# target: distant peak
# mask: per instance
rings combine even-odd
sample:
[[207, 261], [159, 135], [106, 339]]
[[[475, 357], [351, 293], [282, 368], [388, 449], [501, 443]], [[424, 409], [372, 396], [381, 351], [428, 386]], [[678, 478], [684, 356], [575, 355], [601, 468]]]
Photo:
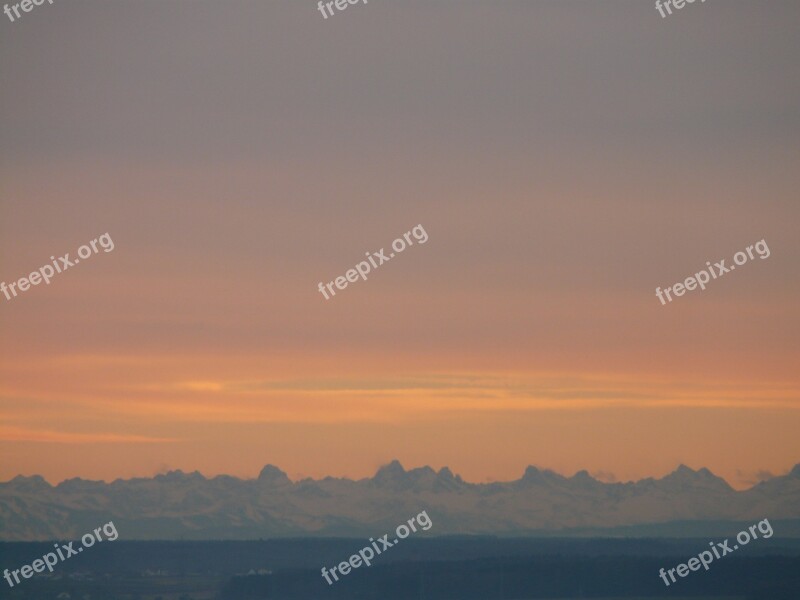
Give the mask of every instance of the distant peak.
[[384, 465], [379, 468], [372, 480], [376, 484], [380, 486], [389, 486], [393, 487], [400, 486], [404, 486], [409, 483], [418, 478], [423, 472], [420, 468], [412, 475], [406, 472], [406, 471], [398, 460], [393, 460], [388, 464]]
[[530, 464], [526, 469], [521, 481], [528, 484], [534, 484], [551, 483], [563, 478], [554, 472], [549, 470], [542, 470]]
[[674, 480], [690, 480], [695, 479], [699, 476], [704, 475], [703, 471], [709, 473], [706, 468], [696, 471], [684, 464], [679, 464], [672, 472], [663, 477], [663, 479]]
[[30, 476], [18, 475], [12, 479], [12, 481], [23, 482], [27, 481], [28, 482], [36, 482], [47, 483], [45, 479], [40, 475], [32, 475]]
[[709, 469], [705, 467], [695, 470], [681, 463], [670, 475], [678, 475], [684, 477], [709, 478], [717, 479], [717, 476], [712, 473]]
[[527, 466], [523, 476], [523, 478], [537, 477], [543, 472], [535, 466], [530, 465]]
[[579, 470], [572, 478], [573, 480], [585, 482], [593, 482], [598, 480], [591, 476], [587, 470]]
[[56, 487], [65, 490], [78, 490], [90, 488], [100, 488], [104, 485], [104, 481], [88, 480], [77, 477], [73, 478], [67, 479], [59, 483]]
[[399, 460], [395, 459], [389, 463], [380, 467], [376, 473], [376, 477], [383, 475], [401, 475], [406, 473], [406, 472]]
[[707, 468], [703, 467], [695, 471], [685, 465], [681, 464], [671, 473], [659, 480], [670, 485], [711, 487], [720, 490], [731, 490], [729, 484], [723, 479], [716, 475]]
[[161, 481], [173, 482], [197, 480], [205, 480], [205, 477], [197, 471], [194, 471], [190, 473], [184, 473], [181, 469], [171, 470], [164, 474], [157, 475], [154, 479]]
[[789, 473], [789, 475], [793, 476], [794, 477], [800, 477], [800, 463], [797, 463]]
[[529, 478], [564, 478], [554, 471], [549, 469], [539, 469], [537, 466], [529, 465], [526, 469], [522, 479]]
[[291, 482], [286, 473], [279, 468], [270, 464], [265, 465], [259, 473], [258, 481], [274, 484], [287, 483], [291, 483]]
[[13, 483], [18, 486], [33, 487], [39, 487], [43, 486], [48, 487], [52, 487], [43, 477], [39, 475], [25, 476], [21, 475], [17, 475], [8, 483]]
[[449, 467], [445, 467], [441, 468], [437, 475], [439, 478], [451, 480], [455, 478], [452, 472]]

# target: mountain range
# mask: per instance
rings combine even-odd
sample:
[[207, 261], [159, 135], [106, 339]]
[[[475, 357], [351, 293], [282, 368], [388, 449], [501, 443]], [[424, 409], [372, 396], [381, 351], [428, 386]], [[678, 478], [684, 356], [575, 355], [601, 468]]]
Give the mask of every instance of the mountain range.
[[172, 471], [154, 477], [102, 482], [70, 478], [53, 487], [40, 476], [19, 476], [0, 484], [0, 539], [7, 541], [74, 539], [113, 519], [122, 539], [247, 539], [318, 536], [377, 537], [425, 510], [434, 524], [424, 535], [545, 535], [704, 536], [737, 533], [736, 523], [752, 524], [768, 517], [778, 536], [800, 537], [800, 463], [786, 474], [738, 492], [707, 469], [694, 470], [682, 465], [667, 476], [624, 483], [603, 483], [582, 470], [570, 478], [531, 466], [518, 481], [470, 484], [446, 467], [437, 472], [429, 466], [407, 470], [396, 460], [380, 468], [373, 477], [357, 480], [343, 478], [305, 479], [293, 483], [281, 469], [267, 464], [255, 480], [222, 475], [209, 479], [197, 472]]

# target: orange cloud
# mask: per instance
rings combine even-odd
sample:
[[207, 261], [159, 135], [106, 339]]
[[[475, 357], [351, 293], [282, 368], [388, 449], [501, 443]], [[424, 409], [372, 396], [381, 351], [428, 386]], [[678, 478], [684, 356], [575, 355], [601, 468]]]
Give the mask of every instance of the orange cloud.
[[56, 431], [18, 427], [0, 426], [0, 440], [4, 441], [23, 442], [54, 443], [76, 444], [99, 443], [165, 443], [178, 441], [176, 439], [164, 438], [157, 438], [145, 436], [109, 433], [83, 433]]

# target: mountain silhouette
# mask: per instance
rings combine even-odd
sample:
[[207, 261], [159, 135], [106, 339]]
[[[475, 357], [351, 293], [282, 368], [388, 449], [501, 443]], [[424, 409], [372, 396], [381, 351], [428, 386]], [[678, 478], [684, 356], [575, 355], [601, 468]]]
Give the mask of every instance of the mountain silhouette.
[[[664, 477], [621, 483], [604, 483], [581, 470], [571, 478], [530, 465], [516, 482], [468, 483], [446, 467], [437, 472], [428, 466], [406, 470], [397, 459], [380, 468], [373, 477], [356, 480], [329, 477], [319, 480], [308, 478], [293, 482], [278, 466], [266, 465], [255, 480], [222, 475], [208, 479], [198, 472], [186, 473], [176, 470], [150, 478], [119, 479], [109, 483], [73, 478], [53, 486], [39, 476], [20, 476], [0, 484], [0, 534], [4, 540], [72, 539], [112, 519], [124, 539], [243, 539], [308, 536], [368, 536], [387, 531], [425, 509], [435, 524], [426, 535], [471, 534], [514, 535], [587, 535], [594, 531], [612, 535], [643, 531], [669, 531], [670, 523], [680, 523], [680, 531], [707, 531], [711, 523], [800, 519], [800, 464], [784, 475], [759, 483], [746, 491], [737, 491], [707, 469], [694, 470], [683, 465]], [[782, 535], [796, 535], [785, 529]]]

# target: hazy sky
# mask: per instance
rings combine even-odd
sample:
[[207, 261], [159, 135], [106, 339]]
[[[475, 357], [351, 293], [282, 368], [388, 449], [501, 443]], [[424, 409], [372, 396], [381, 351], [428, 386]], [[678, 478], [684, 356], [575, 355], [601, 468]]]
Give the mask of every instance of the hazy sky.
[[[529, 463], [570, 474], [582, 468], [624, 479], [663, 475], [680, 463], [708, 467], [738, 486], [751, 484], [759, 471], [784, 472], [800, 460], [800, 235], [800, 36], [800, 4], [793, 0], [718, 0], [689, 5], [664, 20], [647, 1], [371, 0], [324, 20], [313, 1], [57, 1], [37, 7], [13, 23], [0, 13], [0, 281], [11, 282], [108, 231], [116, 246], [7, 302], [0, 294], [0, 479], [38, 472], [54, 482], [73, 476], [108, 479], [152, 474], [170, 468], [253, 477], [265, 463], [277, 464], [293, 476], [365, 476], [395, 457], [409, 466], [447, 466], [472, 481], [518, 478]], [[662, 307], [654, 292], [765, 239], [772, 253]], [[420, 223], [430, 236], [327, 301], [316, 289]]]

